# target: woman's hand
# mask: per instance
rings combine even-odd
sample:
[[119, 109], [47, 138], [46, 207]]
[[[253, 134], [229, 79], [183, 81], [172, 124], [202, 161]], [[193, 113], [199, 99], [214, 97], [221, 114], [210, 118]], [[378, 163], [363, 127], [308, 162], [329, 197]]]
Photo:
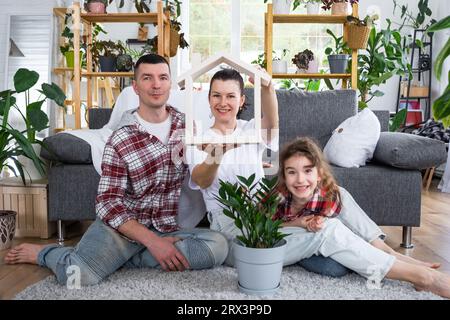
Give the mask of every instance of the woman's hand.
[[[268, 76], [270, 77], [270, 76], [265, 69], [258, 65], [253, 65], [255, 68], [264, 73]], [[261, 81], [261, 85], [264, 89], [264, 87], [271, 87], [272, 85], [272, 81], [271, 81], [265, 86]], [[248, 79], [251, 84], [254, 85], [254, 80], [253, 76], [249, 76], [249, 79]]]
[[214, 162], [219, 163], [226, 152], [235, 148], [237, 148], [241, 145], [238, 144], [228, 143], [226, 144], [206, 144], [198, 145], [197, 148], [202, 151], [206, 152], [208, 155], [208, 159], [210, 160], [214, 160]]

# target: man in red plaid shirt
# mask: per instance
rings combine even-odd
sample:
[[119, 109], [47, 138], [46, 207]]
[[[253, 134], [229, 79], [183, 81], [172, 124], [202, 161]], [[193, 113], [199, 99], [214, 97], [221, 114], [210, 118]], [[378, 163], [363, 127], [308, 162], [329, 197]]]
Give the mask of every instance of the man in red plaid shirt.
[[8, 253], [5, 259], [6, 263], [34, 263], [51, 269], [61, 284], [70, 284], [69, 267], [79, 275], [78, 281], [82, 285], [96, 284], [121, 267], [159, 267], [166, 271], [182, 271], [188, 269], [198, 269], [209, 268], [222, 264], [228, 253], [228, 245], [226, 239], [220, 233], [207, 229], [180, 230], [176, 220], [182, 182], [187, 172], [187, 167], [183, 161], [183, 146], [179, 132], [185, 128], [184, 115], [171, 106], [167, 105], [171, 86], [170, 67], [164, 58], [155, 54], [149, 54], [140, 58], [135, 65], [135, 78], [132, 85], [139, 98], [139, 107], [124, 114], [118, 127], [109, 138], [104, 151], [102, 163], [102, 171], [96, 202], [97, 220], [91, 225], [75, 248], [53, 245], [45, 246], [30, 244], [24, 244], [14, 248]]

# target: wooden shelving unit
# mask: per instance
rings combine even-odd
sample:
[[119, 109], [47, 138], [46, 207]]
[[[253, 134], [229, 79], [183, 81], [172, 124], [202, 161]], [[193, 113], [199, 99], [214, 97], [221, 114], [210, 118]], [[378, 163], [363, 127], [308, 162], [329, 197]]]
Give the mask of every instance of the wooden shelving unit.
[[[157, 8], [156, 12], [148, 13], [124, 13], [102, 14], [93, 14], [82, 12], [79, 2], [74, 2], [73, 6], [74, 60], [74, 68], [53, 68], [54, 74], [61, 74], [65, 72], [69, 72], [73, 73], [73, 105], [75, 116], [75, 129], [81, 128], [81, 102], [80, 95], [81, 77], [87, 77], [87, 108], [93, 108], [93, 83], [96, 78], [105, 77], [133, 77], [133, 72], [97, 72], [94, 70], [90, 46], [92, 43], [92, 29], [94, 23], [136, 23], [155, 24], [157, 29], [158, 43], [157, 53], [169, 59], [170, 45], [170, 26], [169, 13], [164, 11], [162, 1], [157, 1]], [[82, 26], [87, 36], [87, 48], [86, 57], [87, 63], [86, 70], [81, 70], [80, 59], [80, 38]], [[54, 15], [60, 18], [64, 18], [68, 8], [53, 8]]]
[[[273, 9], [272, 4], [268, 4], [266, 13], [265, 14], [265, 43], [264, 41], [265, 56], [267, 60], [267, 72], [272, 75], [273, 78], [284, 79], [288, 78], [299, 79], [343, 79], [343, 88], [347, 88], [348, 80], [351, 80], [352, 89], [357, 89], [357, 50], [352, 50], [352, 60], [351, 73], [347, 74], [324, 74], [320, 73], [308, 74], [272, 74], [273, 44], [274, 35], [273, 32], [273, 23], [299, 23], [336, 24], [342, 24], [344, 40], [348, 38], [348, 31], [345, 24], [346, 20], [346, 16], [330, 15], [317, 15], [295, 14], [273, 14]], [[352, 7], [352, 15], [358, 18], [358, 5], [355, 3]]]

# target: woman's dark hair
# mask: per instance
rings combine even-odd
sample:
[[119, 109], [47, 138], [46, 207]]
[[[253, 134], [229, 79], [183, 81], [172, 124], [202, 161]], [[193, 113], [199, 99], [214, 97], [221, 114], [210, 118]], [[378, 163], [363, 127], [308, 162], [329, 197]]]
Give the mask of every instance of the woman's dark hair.
[[170, 73], [170, 66], [167, 60], [163, 57], [157, 54], [147, 54], [142, 56], [141, 56], [136, 63], [134, 67], [134, 79], [137, 80], [137, 73], [138, 69], [141, 64], [158, 64], [163, 63], [167, 64]]
[[[242, 77], [239, 72], [231, 68], [227, 68], [219, 71], [214, 74], [210, 81], [210, 86], [208, 96], [210, 98], [212, 85], [215, 80], [219, 80], [224, 81], [231, 80], [236, 81], [239, 85], [240, 93], [242, 97], [244, 94], [244, 81]], [[244, 111], [246, 107], [246, 103], [244, 103], [242, 107], [240, 109], [237, 115], [238, 119], [240, 114]]]

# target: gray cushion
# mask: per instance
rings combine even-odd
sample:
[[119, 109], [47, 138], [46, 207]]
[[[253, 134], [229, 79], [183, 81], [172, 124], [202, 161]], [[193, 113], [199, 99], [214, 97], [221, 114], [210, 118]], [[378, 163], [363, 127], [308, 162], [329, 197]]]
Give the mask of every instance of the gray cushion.
[[373, 156], [373, 160], [379, 162], [395, 167], [406, 169], [422, 169], [436, 166], [445, 162], [447, 157], [445, 143], [437, 140], [405, 133], [391, 132], [382, 132]]
[[44, 158], [48, 160], [61, 162], [75, 164], [92, 164], [91, 150], [90, 145], [83, 140], [70, 134], [66, 133], [58, 133], [58, 134], [45, 138], [44, 141], [48, 149], [42, 147], [40, 155]]

